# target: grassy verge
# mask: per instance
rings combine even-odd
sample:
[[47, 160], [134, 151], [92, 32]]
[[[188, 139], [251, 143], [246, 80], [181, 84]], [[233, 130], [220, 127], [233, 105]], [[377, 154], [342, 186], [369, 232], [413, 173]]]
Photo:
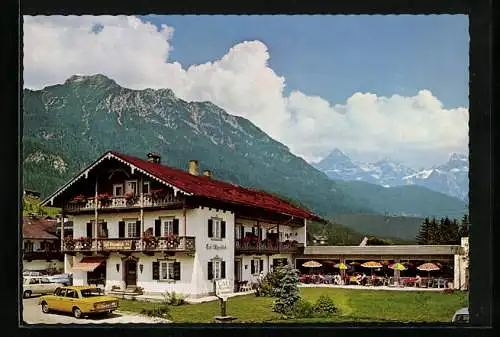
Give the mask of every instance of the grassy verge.
[[[444, 294], [440, 292], [411, 292], [358, 290], [348, 289], [320, 288], [301, 288], [301, 297], [313, 302], [322, 294], [326, 294], [334, 298], [336, 305], [340, 308], [340, 313], [330, 318], [318, 318], [283, 320], [271, 310], [273, 299], [266, 297], [257, 297], [253, 295], [240, 296], [229, 299], [227, 306], [227, 313], [238, 318], [235, 322], [245, 323], [260, 322], [300, 323], [341, 322], [345, 323], [352, 322], [441, 322], [448, 323], [456, 310], [468, 304], [468, 293]], [[218, 300], [197, 304], [184, 305], [171, 308], [172, 321], [179, 323], [206, 323], [213, 322], [214, 317], [220, 313]], [[120, 300], [120, 310], [135, 312], [139, 312], [144, 308], [151, 308], [158, 304], [148, 302], [125, 300]]]

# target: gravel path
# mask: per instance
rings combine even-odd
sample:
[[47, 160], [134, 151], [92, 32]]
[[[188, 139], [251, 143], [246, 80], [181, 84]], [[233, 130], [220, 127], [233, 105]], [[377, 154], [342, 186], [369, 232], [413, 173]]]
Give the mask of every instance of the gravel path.
[[28, 324], [105, 324], [128, 323], [145, 323], [150, 324], [169, 323], [168, 320], [157, 318], [152, 318], [145, 316], [132, 313], [116, 311], [111, 314], [92, 317], [87, 317], [79, 319], [74, 318], [71, 314], [63, 313], [52, 313], [44, 314], [38, 304], [38, 297], [31, 297], [33, 298], [23, 299], [23, 321]]

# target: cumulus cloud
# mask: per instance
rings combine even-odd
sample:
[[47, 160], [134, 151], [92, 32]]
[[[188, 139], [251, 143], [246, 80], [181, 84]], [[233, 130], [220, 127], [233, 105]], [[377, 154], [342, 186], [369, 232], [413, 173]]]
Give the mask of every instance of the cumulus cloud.
[[284, 95], [285, 79], [268, 66], [270, 55], [266, 45], [259, 41], [245, 41], [232, 46], [222, 58], [208, 63], [184, 67], [177, 62], [168, 62], [174, 28], [165, 25], [159, 28], [135, 17], [115, 16], [24, 16], [24, 84], [26, 88], [37, 89], [63, 82], [72, 75], [102, 73], [112, 78], [120, 85], [134, 89], [155, 88], [171, 88], [178, 97], [190, 101], [211, 101], [235, 115], [246, 117], [274, 138], [289, 146], [291, 151], [307, 160], [317, 160], [325, 156], [334, 148], [339, 148], [358, 159], [389, 157], [419, 167], [444, 161], [449, 153], [468, 151], [468, 110], [460, 107], [448, 110], [429, 90], [421, 90], [412, 97], [397, 96], [381, 97], [371, 93], [355, 93], [345, 102], [333, 104], [320, 97], [307, 95], [297, 88], [288, 96]]

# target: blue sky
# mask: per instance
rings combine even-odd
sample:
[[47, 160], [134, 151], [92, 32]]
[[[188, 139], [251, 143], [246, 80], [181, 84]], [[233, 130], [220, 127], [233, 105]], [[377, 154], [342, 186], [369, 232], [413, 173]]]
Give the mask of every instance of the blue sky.
[[370, 92], [382, 96], [400, 95], [413, 96], [421, 89], [428, 89], [441, 100], [446, 108], [468, 107], [468, 56], [469, 40], [467, 15], [425, 15], [415, 16], [407, 15], [375, 16], [365, 15], [337, 16], [317, 16], [146, 16], [142, 18], [156, 25], [167, 24], [175, 29], [172, 40], [173, 50], [169, 56], [169, 61], [179, 61], [184, 67], [220, 59], [233, 45], [246, 40], [260, 40], [267, 45], [271, 57], [268, 65], [278, 74], [286, 78], [285, 95], [295, 88], [310, 96], [318, 95], [334, 104], [343, 102], [355, 92]]
[[210, 101], [230, 114], [246, 118], [270, 136], [289, 147], [290, 151], [310, 162], [321, 160], [337, 147], [357, 161], [373, 161], [387, 157], [414, 167], [426, 167], [444, 163], [452, 152], [466, 153], [468, 149], [468, 58], [469, 40], [467, 16], [438, 15], [420, 16], [322, 16], [311, 16], [90, 16], [41, 16], [24, 18], [24, 84], [26, 88], [37, 89], [63, 82], [74, 74], [87, 75], [101, 73], [113, 79], [123, 87], [140, 90], [147, 88], [170, 88], [177, 97], [186, 101]]

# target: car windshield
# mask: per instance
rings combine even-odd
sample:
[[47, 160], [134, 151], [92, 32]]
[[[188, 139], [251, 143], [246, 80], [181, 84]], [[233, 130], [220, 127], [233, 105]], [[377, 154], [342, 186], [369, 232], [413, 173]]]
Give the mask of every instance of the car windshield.
[[81, 294], [84, 298], [88, 297], [103, 296], [103, 292], [101, 289], [95, 288], [97, 289], [85, 289], [81, 290]]

